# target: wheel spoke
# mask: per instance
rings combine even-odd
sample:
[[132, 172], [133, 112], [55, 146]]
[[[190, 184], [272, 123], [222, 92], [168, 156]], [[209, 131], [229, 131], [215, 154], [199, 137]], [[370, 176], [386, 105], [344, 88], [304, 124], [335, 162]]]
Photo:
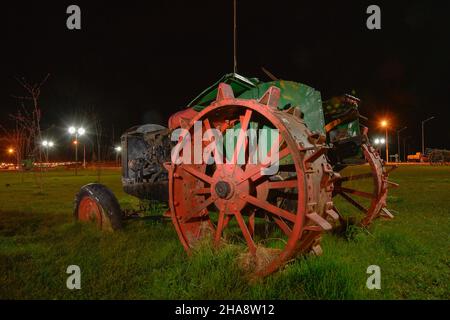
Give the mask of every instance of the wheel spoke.
[[373, 174], [371, 173], [363, 173], [365, 174], [361, 174], [355, 175], [342, 177], [337, 180], [339, 182], [351, 181], [356, 180], [364, 179], [368, 178], [372, 178], [373, 176]]
[[294, 200], [294, 201], [298, 199], [298, 193], [288, 192], [284, 192], [284, 190], [282, 190], [276, 189], [274, 193], [273, 194], [278, 197], [288, 200]]
[[223, 225], [223, 229], [225, 229], [233, 216], [234, 215], [225, 215], [224, 223]]
[[211, 130], [211, 126], [208, 118], [206, 118], [203, 122], [205, 127], [205, 131], [209, 130], [210, 128]]
[[[266, 169], [269, 165], [273, 165], [277, 163], [276, 162], [274, 163], [260, 164], [250, 168], [249, 170], [245, 172], [240, 183], [239, 184], [249, 179], [250, 177], [254, 181], [258, 180], [261, 176], [263, 176], [261, 173], [262, 169]], [[287, 146], [286, 148], [279, 152], [279, 158], [277, 162], [281, 161], [283, 158], [290, 154], [289, 148]]]
[[210, 188], [201, 188], [193, 190], [193, 193], [197, 195], [206, 195], [211, 193], [211, 192]]
[[341, 187], [340, 186], [335, 188], [338, 193], [342, 192], [345, 193], [349, 193], [354, 195], [370, 199], [373, 199], [377, 197], [373, 194], [362, 191], [349, 188]]
[[241, 147], [244, 146], [244, 150], [245, 150], [247, 143], [246, 144], [247, 138], [247, 130], [250, 120], [252, 114], [252, 110], [251, 109], [247, 109], [243, 118], [241, 122], [241, 126], [236, 145], [233, 157], [231, 163], [237, 165], [238, 163], [238, 158], [241, 151]]
[[276, 216], [272, 216], [272, 218], [274, 221], [287, 236], [289, 237], [292, 231], [291, 229], [283, 219]]
[[224, 210], [220, 210], [219, 215], [218, 222], [215, 235], [215, 244], [218, 245], [222, 236], [222, 232], [224, 225], [224, 220], [225, 214]]
[[253, 237], [254, 236], [255, 226], [255, 210], [253, 210], [251, 214], [249, 216], [248, 228], [251, 236]]
[[190, 174], [195, 177], [211, 185], [214, 183], [213, 178], [209, 176], [187, 165], [182, 165], [181, 167], [182, 169]]
[[350, 203], [358, 209], [364, 213], [366, 213], [369, 211], [366, 209], [361, 205], [349, 196], [346, 194], [342, 192], [339, 193], [339, 194]]
[[242, 195], [241, 198], [258, 207], [271, 213], [275, 215], [283, 218], [289, 221], [294, 222], [296, 221], [296, 215], [293, 214], [288, 211], [287, 211], [269, 203], [269, 202], [258, 199], [250, 195]]
[[235, 211], [234, 214], [236, 218], [241, 230], [249, 248], [249, 250], [252, 254], [256, 254], [256, 246], [249, 231], [245, 222], [242, 216], [240, 211]]
[[185, 221], [187, 221], [193, 217], [213, 203], [213, 202], [217, 200], [217, 197], [215, 196], [210, 196], [209, 198], [195, 208], [191, 209], [189, 213], [184, 220]]
[[[214, 141], [209, 144], [208, 147], [212, 148], [213, 155], [215, 163], [217, 164], [222, 163], [221, 154], [216, 152], [217, 151], [217, 143], [216, 138], [217, 138], [213, 133], [212, 136], [208, 136], [208, 140], [209, 138], [211, 141], [211, 137], [214, 137]], [[209, 119], [205, 119], [203, 122], [205, 127], [205, 131], [211, 130], [211, 128], [212, 128], [210, 124]]]
[[268, 184], [268, 188], [270, 189], [274, 189], [293, 188], [297, 188], [298, 186], [298, 181], [296, 180], [285, 180], [283, 181], [269, 181]]

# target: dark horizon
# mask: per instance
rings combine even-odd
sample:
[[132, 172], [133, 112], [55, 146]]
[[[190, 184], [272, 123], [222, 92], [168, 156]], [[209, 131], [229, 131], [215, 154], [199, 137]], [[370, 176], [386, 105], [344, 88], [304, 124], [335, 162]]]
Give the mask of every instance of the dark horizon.
[[[22, 95], [21, 88], [13, 77], [24, 77], [31, 82], [39, 82], [48, 72], [51, 76], [41, 90], [42, 126], [62, 146], [58, 152], [60, 158], [67, 158], [70, 151], [67, 126], [79, 124], [89, 127], [89, 110], [95, 110], [101, 117], [112, 148], [123, 131], [137, 124], [150, 123], [167, 124], [168, 117], [185, 106], [198, 94], [225, 74], [233, 71], [232, 9], [233, 0], [212, 2], [128, 3], [124, 6], [108, 2], [8, 3], [4, 4], [6, 27], [4, 37], [0, 101], [2, 110], [0, 125], [12, 125], [7, 116], [16, 110], [18, 103], [11, 95]], [[353, 93], [362, 100], [360, 113], [370, 118], [370, 136], [382, 131], [375, 126], [378, 120], [387, 115], [392, 121], [390, 148], [396, 151], [396, 128], [408, 127], [401, 135], [408, 138], [409, 154], [421, 150], [421, 121], [431, 116], [437, 117], [426, 125], [426, 147], [450, 149], [450, 133], [448, 129], [450, 90], [450, 54], [448, 4], [441, 2], [406, 1], [382, 2], [355, 1], [351, 3], [322, 1], [310, 2], [287, 1], [250, 3], [238, 0], [237, 47], [238, 74], [268, 80], [260, 67], [265, 67], [279, 78], [305, 83], [320, 91], [323, 100], [345, 93]], [[66, 29], [66, 7], [71, 4], [80, 5], [82, 14], [82, 29], [78, 31]], [[371, 4], [379, 4], [382, 14], [382, 30], [366, 29], [366, 7]]]

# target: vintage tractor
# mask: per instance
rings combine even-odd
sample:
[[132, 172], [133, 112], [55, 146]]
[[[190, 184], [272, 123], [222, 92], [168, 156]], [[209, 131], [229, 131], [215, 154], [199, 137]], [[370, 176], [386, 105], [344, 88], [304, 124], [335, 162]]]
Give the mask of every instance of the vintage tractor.
[[[278, 80], [265, 82], [231, 73], [201, 93], [183, 110], [171, 116], [167, 127], [151, 124], [133, 127], [122, 135], [122, 181], [125, 192], [139, 198], [167, 202], [171, 219], [183, 247], [189, 253], [200, 239], [208, 239], [218, 246], [224, 243], [245, 244], [249, 248], [240, 256], [254, 275], [264, 276], [270, 274], [301, 253], [322, 254], [320, 243], [322, 233], [350, 220], [339, 211], [353, 206], [361, 214], [357, 223], [364, 228], [379, 216], [393, 217], [386, 207], [387, 188], [395, 183], [387, 181], [390, 168], [385, 167], [377, 151], [370, 145], [366, 128], [360, 122], [365, 119], [358, 112], [358, 99], [349, 95], [339, 96], [322, 103], [321, 93], [308, 86], [297, 82]], [[80, 220], [94, 220], [103, 228], [118, 229], [122, 227], [122, 214], [115, 196], [105, 187], [97, 183], [83, 186], [76, 199], [74, 216]], [[259, 151], [266, 158], [277, 155], [275, 162], [248, 161], [255, 154], [249, 146], [257, 144]], [[265, 129], [278, 132], [278, 136], [266, 135], [252, 137], [248, 134], [251, 128], [260, 133]], [[191, 161], [173, 161], [172, 152], [177, 145], [183, 147], [178, 154]], [[369, 181], [370, 190], [360, 190], [354, 187], [354, 182], [364, 180]], [[194, 155], [199, 147], [209, 161], [195, 162]], [[218, 144], [224, 144], [224, 140], [232, 142], [232, 147], [219, 152]], [[357, 173], [343, 174], [349, 166], [359, 167]], [[344, 206], [340, 209], [334, 200], [338, 195]], [[200, 131], [201, 144], [194, 142]], [[192, 147], [189, 155], [184, 147]], [[276, 171], [268, 169], [275, 164]], [[240, 157], [244, 162], [235, 161]]]

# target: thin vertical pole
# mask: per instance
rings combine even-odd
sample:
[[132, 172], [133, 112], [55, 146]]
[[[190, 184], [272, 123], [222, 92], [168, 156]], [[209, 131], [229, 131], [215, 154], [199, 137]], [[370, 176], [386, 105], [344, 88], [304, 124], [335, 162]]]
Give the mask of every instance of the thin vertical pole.
[[75, 175], [77, 175], [77, 171], [78, 167], [77, 169], [78, 155], [78, 136], [79, 135], [75, 134]]
[[403, 161], [406, 162], [407, 162], [407, 158], [406, 147], [406, 138], [404, 138], [403, 141]]
[[434, 116], [430, 117], [428, 119], [424, 120], [421, 122], [422, 126], [422, 156], [423, 156], [425, 151], [424, 134], [424, 123], [426, 123], [426, 122], [431, 120], [435, 118]]
[[386, 162], [389, 162], [389, 149], [388, 134], [388, 129], [386, 126], [385, 138], [386, 142], [385, 146], [386, 144]]

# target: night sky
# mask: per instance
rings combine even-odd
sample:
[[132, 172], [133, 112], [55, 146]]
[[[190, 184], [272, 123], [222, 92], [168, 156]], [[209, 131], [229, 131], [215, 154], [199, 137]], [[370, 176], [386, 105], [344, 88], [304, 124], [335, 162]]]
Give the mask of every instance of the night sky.
[[[22, 90], [13, 77], [24, 77], [32, 82], [37, 82], [50, 72], [50, 78], [41, 90], [42, 128], [61, 145], [59, 156], [64, 157], [68, 147], [66, 130], [68, 125], [80, 123], [90, 128], [86, 110], [95, 110], [100, 115], [112, 145], [119, 140], [120, 133], [134, 125], [144, 123], [166, 123], [171, 114], [181, 109], [199, 93], [233, 68], [232, 0], [222, 1], [122, 1], [118, 3], [114, 1], [39, 1], [2, 3], [2, 33], [0, 87], [0, 124], [9, 126], [8, 114], [13, 113], [19, 103], [10, 95], [22, 95]], [[426, 147], [450, 148], [450, 9], [447, 1], [304, 1], [260, 1], [238, 0], [238, 74], [269, 80], [261, 70], [263, 66], [280, 78], [304, 83], [321, 91], [323, 101], [334, 95], [353, 92], [362, 100], [361, 113], [371, 119], [371, 132], [377, 130], [375, 121], [388, 114], [395, 128], [408, 126], [401, 136], [408, 137], [409, 152], [421, 151], [420, 121], [430, 116], [437, 117], [426, 124]], [[82, 30], [76, 31], [66, 29], [66, 7], [74, 3], [81, 7]], [[366, 7], [377, 3], [381, 8], [382, 29], [371, 31], [366, 28]]]

